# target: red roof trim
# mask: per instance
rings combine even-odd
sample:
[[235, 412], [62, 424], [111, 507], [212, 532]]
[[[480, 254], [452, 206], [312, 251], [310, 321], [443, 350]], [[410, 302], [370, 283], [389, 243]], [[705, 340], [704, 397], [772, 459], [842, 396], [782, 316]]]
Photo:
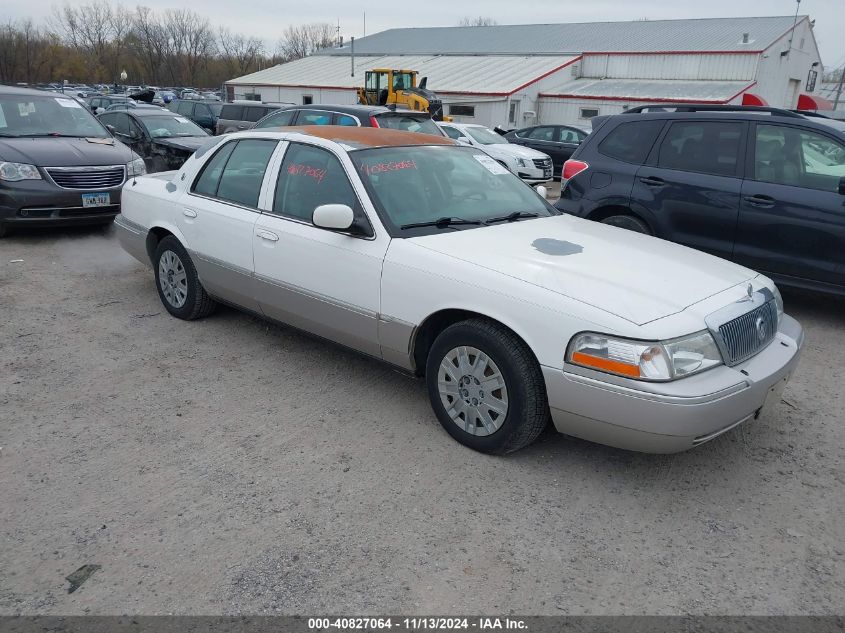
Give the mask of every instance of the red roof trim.
[[565, 63], [524, 84], [511, 91], [507, 96], [512, 95], [524, 89], [530, 85], [539, 81], [561, 70], [582, 59], [582, 54]]
[[583, 56], [592, 55], [635, 55], [639, 56], [650, 55], [704, 55], [708, 54], [717, 55], [736, 55], [759, 54], [765, 50], [735, 50], [705, 51], [683, 50], [677, 51], [667, 50], [665, 51], [596, 51], [583, 53]]
[[688, 103], [721, 104], [728, 103], [758, 83], [755, 81], [745, 87], [737, 93], [726, 100], [710, 99], [659, 98], [651, 98], [624, 96], [564, 94], [541, 93], [537, 96], [541, 97], [592, 100], [621, 101], [628, 101], [648, 103]]

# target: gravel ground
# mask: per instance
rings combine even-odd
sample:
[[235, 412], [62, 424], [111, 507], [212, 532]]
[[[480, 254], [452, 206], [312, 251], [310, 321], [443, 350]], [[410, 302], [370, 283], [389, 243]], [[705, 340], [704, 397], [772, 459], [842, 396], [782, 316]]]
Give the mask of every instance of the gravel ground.
[[[786, 293], [787, 308], [808, 330], [804, 358], [774, 418], [749, 423], [695, 450], [672, 456], [651, 456], [607, 448], [547, 431], [535, 445], [505, 458], [480, 455], [451, 441], [429, 409], [423, 384], [380, 364], [294, 331], [225, 308], [204, 321], [188, 323], [169, 317], [160, 304], [149, 272], [122, 251], [109, 228], [20, 234], [0, 241], [0, 614], [473, 613], [566, 614], [836, 614], [845, 605], [845, 302], [817, 295]], [[65, 577], [87, 563], [102, 566], [72, 594]]]

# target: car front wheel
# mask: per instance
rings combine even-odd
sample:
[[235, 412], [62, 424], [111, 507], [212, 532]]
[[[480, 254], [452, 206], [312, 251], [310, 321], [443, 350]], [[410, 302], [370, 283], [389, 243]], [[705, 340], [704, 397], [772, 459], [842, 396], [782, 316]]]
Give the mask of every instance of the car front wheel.
[[156, 285], [162, 303], [171, 315], [181, 319], [190, 320], [205, 317], [215, 309], [216, 303], [206, 292], [200, 281], [195, 268], [187, 252], [180, 242], [174, 236], [167, 236], [160, 241], [153, 257]]
[[621, 214], [607, 217], [602, 220], [602, 223], [632, 231], [648, 235], [652, 235], [652, 232], [649, 226], [642, 220], [632, 215]]
[[455, 439], [466, 446], [485, 453], [502, 454], [515, 451], [533, 442], [545, 427], [550, 418], [544, 382], [538, 363], [525, 343], [510, 331], [486, 319], [472, 319], [449, 326], [434, 341], [427, 360], [426, 377], [429, 396], [434, 411], [445, 430]]

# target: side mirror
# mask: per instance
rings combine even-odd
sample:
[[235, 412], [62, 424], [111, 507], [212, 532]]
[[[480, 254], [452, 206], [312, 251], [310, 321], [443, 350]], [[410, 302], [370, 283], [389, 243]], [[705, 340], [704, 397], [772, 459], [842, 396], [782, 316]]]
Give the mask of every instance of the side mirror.
[[545, 200], [547, 196], [548, 191], [546, 187], [542, 185], [537, 185], [535, 189], [538, 195]]
[[460, 136], [457, 140], [460, 144], [461, 143], [468, 145], [472, 145], [468, 137], [464, 136]]
[[838, 193], [842, 195], [845, 195], [845, 176], [842, 176], [844, 177], [840, 178], [838, 189]]
[[331, 230], [342, 231], [348, 230], [352, 227], [354, 220], [354, 212], [349, 206], [342, 204], [325, 204], [314, 209], [312, 217], [313, 224], [318, 227]]
[[112, 135], [116, 135], [118, 134], [116, 129], [114, 125], [107, 124], [106, 127], [111, 134], [112, 132]]

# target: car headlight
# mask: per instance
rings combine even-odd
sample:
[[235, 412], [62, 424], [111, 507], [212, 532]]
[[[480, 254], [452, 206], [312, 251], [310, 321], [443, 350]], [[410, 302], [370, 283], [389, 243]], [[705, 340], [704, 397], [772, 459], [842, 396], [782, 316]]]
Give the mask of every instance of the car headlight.
[[146, 167], [144, 162], [142, 158], [137, 158], [127, 163], [127, 175], [130, 177], [143, 175], [147, 173]]
[[0, 180], [13, 182], [25, 180], [40, 180], [41, 176], [36, 166], [30, 164], [7, 162], [0, 162]]
[[722, 364], [722, 357], [710, 332], [703, 331], [691, 335], [666, 341], [652, 342], [618, 338], [595, 333], [582, 333], [573, 338], [568, 348], [566, 358], [567, 362], [600, 371], [644, 381], [665, 381], [683, 378]]
[[521, 167], [526, 167], [527, 165], [525, 159], [521, 158], [517, 158], [516, 160], [517, 164]]
[[780, 323], [784, 314], [784, 304], [782, 296], [777, 286], [773, 284], [771, 289], [773, 293], [776, 303], [778, 315], [778, 323]]

